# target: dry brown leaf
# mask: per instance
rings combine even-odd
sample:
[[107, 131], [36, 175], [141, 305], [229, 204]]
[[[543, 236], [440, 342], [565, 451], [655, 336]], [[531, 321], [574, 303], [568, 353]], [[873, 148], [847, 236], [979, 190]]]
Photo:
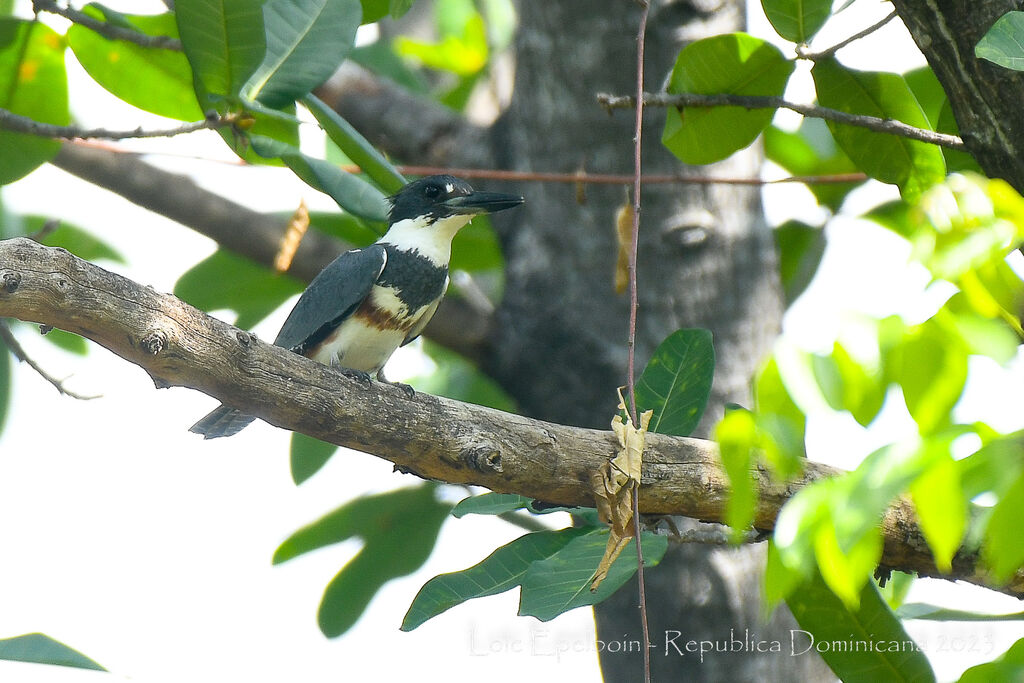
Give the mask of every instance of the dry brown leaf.
[[633, 206], [627, 201], [616, 211], [616, 231], [618, 246], [618, 255], [616, 267], [614, 284], [616, 293], [621, 294], [626, 290], [629, 280], [629, 256], [632, 246]]
[[[640, 428], [635, 427], [628, 415], [624, 420], [621, 414], [616, 414], [612, 421], [612, 427], [621, 445], [617, 455], [606, 463], [592, 476], [591, 481], [600, 518], [610, 525], [608, 544], [591, 584], [591, 591], [596, 590], [606, 576], [611, 566], [636, 532], [633, 522], [632, 489], [640, 483], [645, 435], [653, 413], [649, 410], [640, 415]], [[619, 388], [619, 410], [625, 413], [625, 402]]]
[[303, 200], [300, 199], [299, 205], [289, 220], [287, 227], [274, 260], [274, 269], [278, 272], [283, 273], [289, 269], [295, 254], [309, 226], [310, 222], [308, 209]]

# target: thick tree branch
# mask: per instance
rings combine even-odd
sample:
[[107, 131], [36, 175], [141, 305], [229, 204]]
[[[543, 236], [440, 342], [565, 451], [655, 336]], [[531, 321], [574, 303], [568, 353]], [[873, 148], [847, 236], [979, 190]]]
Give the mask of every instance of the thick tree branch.
[[[645, 93], [643, 99], [644, 105], [666, 107], [700, 107], [737, 106], [749, 109], [772, 109], [785, 108], [809, 117], [823, 119], [933, 144], [952, 149], [965, 150], [964, 142], [959, 137], [914, 127], [897, 120], [853, 114], [819, 106], [791, 102], [779, 96], [766, 96], [719, 94], [710, 95], [690, 94]], [[597, 95], [597, 102], [608, 109], [635, 108], [636, 97], [632, 96], [618, 96], [602, 93]]]
[[[199, 390], [284, 428], [300, 431], [328, 442], [368, 452], [396, 463], [396, 468], [435, 480], [483, 486], [497, 492], [514, 492], [557, 504], [593, 506], [589, 477], [618, 447], [613, 433], [554, 424], [423, 394], [408, 399], [400, 389], [377, 384], [366, 387], [334, 370], [258, 340], [251, 335], [208, 316], [172, 296], [159, 293], [58, 250], [22, 238], [0, 241], [0, 315], [50, 325], [90, 338], [150, 373], [158, 387], [177, 385]], [[639, 503], [644, 513], [682, 515], [701, 520], [722, 521], [730, 489], [712, 441], [649, 434]], [[889, 508], [882, 521], [884, 540], [882, 567], [939, 577], [909, 501], [902, 499]], [[760, 497], [753, 525], [762, 530], [772, 529], [780, 507], [802, 487], [841, 471], [809, 461], [803, 474], [787, 484], [775, 483], [763, 469], [756, 473]], [[952, 577], [1024, 598], [1024, 571], [1018, 572], [1006, 586], [997, 586], [978, 564], [978, 554], [961, 550], [954, 559]]]
[[[116, 152], [82, 144], [65, 144], [52, 162], [57, 167], [92, 183], [116, 193], [136, 204], [180, 223], [215, 240], [223, 247], [271, 268], [286, 231], [287, 217], [260, 213], [202, 188], [189, 178], [154, 167], [135, 154]], [[490, 318], [457, 298], [447, 297], [425, 331], [425, 335], [473, 360], [478, 359], [481, 345], [489, 333]], [[309, 231], [303, 239], [293, 259], [289, 272], [301, 280], [309, 281], [337, 256], [352, 246], [317, 231]]]

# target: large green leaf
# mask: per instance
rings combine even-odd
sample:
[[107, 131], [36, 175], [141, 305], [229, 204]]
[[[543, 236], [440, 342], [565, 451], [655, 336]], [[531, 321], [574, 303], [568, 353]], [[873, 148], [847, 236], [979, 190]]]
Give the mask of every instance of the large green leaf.
[[318, 121], [328, 136], [346, 156], [374, 181], [385, 192], [394, 194], [407, 182], [403, 175], [364, 137], [342, 117], [318, 98], [311, 94], [303, 97], [302, 102]]
[[[914, 200], [925, 190], [945, 177], [945, 163], [941, 151], [933, 145], [893, 135], [873, 132], [863, 128], [830, 122], [829, 126], [837, 142], [851, 159], [867, 174], [881, 181], [898, 185], [905, 199]], [[931, 125], [903, 77], [893, 73], [858, 71], [846, 68], [833, 58], [817, 61], [812, 71], [819, 103], [823, 106], [854, 114], [897, 120], [916, 127], [931, 130]]]
[[873, 581], [866, 582], [860, 592], [858, 609], [850, 610], [832, 592], [819, 575], [815, 574], [786, 600], [801, 629], [792, 632], [792, 654], [801, 654], [817, 650], [839, 679], [847, 683], [886, 681], [903, 681], [921, 683], [934, 682], [935, 676], [923, 651], [908, 635], [899, 620], [884, 601]]
[[306, 435], [299, 432], [293, 432], [290, 441], [290, 471], [295, 484], [301, 484], [320, 470], [337, 450], [337, 446]]
[[354, 215], [374, 221], [385, 221], [390, 207], [385, 197], [381, 192], [361, 178], [346, 172], [333, 163], [305, 155], [296, 147], [273, 139], [251, 134], [249, 138], [256, 153], [266, 158], [279, 158], [306, 183], [330, 196], [343, 208]]
[[336, 637], [347, 631], [365, 610], [371, 599], [387, 581], [413, 572], [425, 562], [434, 546], [439, 530], [452, 506], [437, 501], [434, 484], [424, 484], [419, 486], [356, 499], [296, 532], [275, 551], [273, 562], [278, 564], [304, 553], [357, 536], [363, 540], [363, 548], [342, 569], [326, 587], [318, 614], [319, 627], [327, 637]]
[[779, 270], [786, 300], [790, 304], [800, 296], [810, 283], [816, 273], [825, 249], [826, 242], [824, 229], [793, 219], [773, 229], [773, 233], [779, 257]]
[[[76, 57], [92, 78], [114, 95], [138, 108], [166, 117], [187, 121], [194, 121], [203, 118], [203, 112], [196, 99], [191, 68], [184, 54], [174, 50], [143, 47], [133, 42], [108, 39], [77, 23], [71, 25], [67, 33], [68, 42]], [[166, 13], [159, 15], [121, 15], [136, 30], [147, 35], [178, 37], [178, 30], [174, 14]], [[82, 11], [100, 19], [104, 14], [91, 3]]]
[[[67, 80], [64, 63], [64, 39], [41, 22], [30, 22], [0, 17], [0, 107], [39, 122], [66, 126], [69, 121]], [[58, 141], [0, 129], [0, 185], [12, 182], [22, 177], [53, 157], [61, 149]]]
[[284, 106], [300, 98], [325, 81], [338, 67], [351, 51], [360, 22], [362, 9], [358, 0], [269, 0], [263, 6], [263, 16], [266, 35], [266, 53], [262, 62], [242, 88], [245, 97], [256, 100], [272, 108]]
[[952, 410], [962, 394], [966, 382], [968, 366], [967, 350], [958, 340], [943, 332], [938, 324], [927, 322], [920, 326], [890, 353], [886, 361], [887, 370], [902, 389], [906, 405], [922, 434], [931, 433], [950, 424]]
[[649, 426], [652, 432], [688, 437], [696, 427], [705, 409], [712, 383], [715, 364], [715, 356], [711, 332], [703, 329], [680, 329], [669, 336], [658, 346], [636, 384], [637, 413], [654, 410]]
[[249, 329], [292, 296], [302, 291], [303, 284], [289, 275], [276, 273], [245, 258], [224, 250], [219, 250], [182, 275], [175, 285], [174, 295], [205, 311], [229, 308], [237, 313], [236, 326]]
[[[552, 506], [535, 509], [533, 498], [516, 494], [502, 494], [489, 492], [482, 494], [468, 497], [459, 502], [451, 511], [452, 516], [459, 518], [469, 514], [498, 515], [521, 509], [525, 509], [535, 514], [546, 514], [563, 511], [572, 511], [578, 519], [584, 519], [596, 511], [592, 508]], [[603, 525], [603, 522], [596, 522], [592, 525]]]
[[266, 0], [176, 0], [175, 13], [184, 52], [192, 68], [197, 95], [204, 109], [227, 97], [239, 95], [248, 79], [264, 60], [266, 49], [266, 37], [264, 28], [262, 6]]
[[1019, 639], [1007, 651], [993, 661], [974, 666], [966, 670], [959, 679], [959, 683], [989, 683], [995, 681], [1019, 681], [1024, 679], [1024, 639]]
[[823, 25], [829, 17], [831, 12], [832, 0], [762, 0], [762, 6], [768, 19], [778, 34], [787, 40], [797, 43], [806, 43]]
[[[794, 66], [777, 48], [765, 41], [743, 33], [732, 33], [694, 41], [679, 53], [667, 90], [671, 93], [766, 95], [782, 96]], [[705, 164], [723, 159], [752, 143], [773, 117], [774, 109], [747, 110], [740, 107], [702, 108], [668, 109], [662, 141], [681, 161], [692, 164]]]
[[34, 633], [0, 640], [0, 660], [27, 662], [63, 666], [90, 670], [107, 671], [102, 666], [83, 654], [41, 633]]
[[589, 531], [585, 528], [568, 528], [563, 530], [528, 533], [499, 548], [479, 563], [467, 569], [434, 577], [421, 588], [405, 616], [401, 627], [402, 631], [411, 631], [426, 621], [454, 606], [468, 600], [497, 594], [521, 585], [525, 575], [534, 562], [549, 558], [576, 538]]
[[977, 44], [975, 48], [975, 57], [988, 60], [1006, 68], [1019, 71], [1024, 70], [1024, 12], [1018, 11], [1010, 11], [999, 18]]
[[925, 465], [926, 469], [911, 485], [910, 489], [922, 532], [931, 550], [940, 571], [949, 572], [954, 554], [960, 548], [967, 526], [967, 504], [960, 481], [959, 468], [948, 450], [934, 449], [931, 460]]
[[1021, 543], [1021, 522], [1024, 518], [1024, 476], [1021, 476], [1006, 490], [992, 510], [985, 531], [984, 557], [998, 579], [1006, 580], [1019, 568], [1024, 565], [1024, 543]]
[[[578, 607], [596, 604], [609, 597], [637, 571], [635, 539], [631, 540], [610, 568], [607, 575], [596, 591], [590, 591], [592, 579], [607, 546], [608, 529], [594, 529], [574, 539], [546, 559], [533, 562], [523, 577], [519, 613], [524, 616], [533, 616], [543, 621], [548, 621], [565, 612]], [[667, 549], [667, 537], [645, 532], [641, 535], [645, 567], [657, 566]]]

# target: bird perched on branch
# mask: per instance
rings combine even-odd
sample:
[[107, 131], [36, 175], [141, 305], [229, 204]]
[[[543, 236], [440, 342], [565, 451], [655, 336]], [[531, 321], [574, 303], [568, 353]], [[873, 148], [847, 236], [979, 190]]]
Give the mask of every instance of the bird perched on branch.
[[[388, 383], [381, 370], [394, 351], [418, 336], [436, 311], [448, 285], [448, 268], [453, 238], [475, 215], [505, 210], [521, 204], [524, 198], [507, 194], [475, 191], [466, 181], [449, 175], [435, 175], [409, 183], [390, 199], [389, 230], [375, 244], [343, 253], [316, 276], [298, 300], [273, 343], [368, 381], [373, 373], [379, 381]], [[234, 435], [256, 418], [222, 404], [189, 429], [207, 439]]]

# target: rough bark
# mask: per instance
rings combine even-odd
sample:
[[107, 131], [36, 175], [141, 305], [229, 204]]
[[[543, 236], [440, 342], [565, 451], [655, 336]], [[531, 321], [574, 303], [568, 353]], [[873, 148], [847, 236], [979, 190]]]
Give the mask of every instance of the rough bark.
[[893, 4], [935, 73], [946, 92], [959, 127], [960, 135], [968, 149], [987, 175], [1005, 179], [1020, 192], [1024, 192], [1024, 120], [1019, 103], [1024, 87], [1024, 74], [975, 58], [975, 46], [997, 19], [1008, 11], [1022, 9], [1019, 0], [929, 0], [925, 1], [894, 0]]
[[[480, 485], [499, 492], [517, 493], [557, 504], [594, 506], [589, 476], [618, 448], [614, 433], [556, 424], [424, 394], [408, 398], [397, 388], [377, 383], [366, 386], [332, 369], [256, 339], [253, 335], [209, 316], [183, 302], [74, 257], [67, 252], [20, 238], [0, 241], [0, 314], [63, 329], [89, 338], [149, 372], [157, 387], [184, 386], [197, 389], [279, 426], [388, 459], [403, 470], [448, 483]], [[648, 435], [641, 492], [641, 509], [648, 514], [680, 514], [717, 522], [724, 516], [729, 487], [712, 441], [652, 434]], [[908, 500], [898, 500], [881, 521], [885, 539], [882, 565], [889, 568], [938, 575]], [[810, 461], [801, 476], [786, 484], [773, 481], [764, 470], [757, 470], [760, 499], [754, 524], [759, 530], [771, 530], [781, 506], [802, 487], [842, 472]], [[966, 551], [957, 556], [952, 577], [990, 586], [994, 584], [977, 565], [977, 556]], [[1024, 571], [1001, 590], [1024, 598]]]

